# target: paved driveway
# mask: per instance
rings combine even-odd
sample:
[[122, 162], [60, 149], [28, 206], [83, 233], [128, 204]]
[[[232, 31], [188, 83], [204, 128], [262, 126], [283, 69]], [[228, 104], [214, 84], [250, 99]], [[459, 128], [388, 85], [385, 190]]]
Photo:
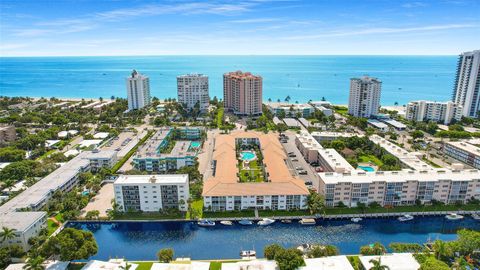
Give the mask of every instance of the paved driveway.
[[102, 186], [102, 187], [95, 197], [91, 199], [91, 200], [88, 204], [81, 212], [81, 216], [84, 217], [87, 212], [93, 210], [98, 210], [100, 213], [100, 217], [105, 217], [107, 216], [106, 211], [107, 209], [111, 209], [112, 207], [111, 201], [114, 197], [113, 185], [112, 183], [108, 183]]

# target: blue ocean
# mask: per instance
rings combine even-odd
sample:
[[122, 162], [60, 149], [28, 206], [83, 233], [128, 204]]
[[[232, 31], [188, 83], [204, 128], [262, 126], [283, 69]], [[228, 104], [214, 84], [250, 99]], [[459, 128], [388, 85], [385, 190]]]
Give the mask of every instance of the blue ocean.
[[365, 75], [376, 77], [383, 81], [381, 101], [382, 105], [392, 105], [396, 102], [404, 104], [411, 100], [421, 99], [443, 101], [451, 98], [456, 68], [457, 56], [141, 56], [130, 57], [44, 57], [0, 58], [0, 96], [60, 97], [81, 98], [95, 98], [126, 97], [125, 80], [133, 68], [149, 76], [152, 95], [161, 98], [176, 97], [176, 75], [188, 73], [202, 73], [209, 76], [210, 96], [222, 97], [223, 73], [236, 70], [249, 71], [264, 77], [264, 100], [284, 100], [286, 96], [291, 96], [291, 102], [305, 102], [309, 100], [320, 100], [323, 96], [329, 101], [339, 104], [348, 104], [349, 78]]

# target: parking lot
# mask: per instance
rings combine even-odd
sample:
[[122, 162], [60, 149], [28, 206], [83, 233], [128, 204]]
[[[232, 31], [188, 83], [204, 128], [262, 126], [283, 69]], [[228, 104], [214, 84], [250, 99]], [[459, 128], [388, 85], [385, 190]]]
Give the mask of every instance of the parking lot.
[[107, 210], [112, 208], [112, 204], [111, 202], [114, 197], [113, 184], [111, 183], [106, 183], [108, 184], [104, 184], [95, 197], [91, 199], [89, 203], [87, 205], [81, 212], [81, 216], [84, 217], [88, 211], [97, 210], [100, 212], [100, 217], [106, 217], [107, 215]]
[[108, 142], [102, 147], [102, 150], [114, 150], [119, 151], [119, 156], [124, 156], [122, 155], [127, 154], [122, 150], [125, 149], [129, 150], [125, 152], [127, 152], [138, 142], [138, 137], [135, 133], [127, 131], [128, 132], [122, 132], [116, 137], [112, 139]]
[[[284, 148], [287, 153], [293, 152], [295, 156], [294, 158], [293, 155], [289, 156], [287, 160], [287, 164], [292, 174], [298, 176], [306, 182], [311, 182], [314, 188], [318, 189], [319, 179], [312, 166], [308, 163], [307, 163], [298, 149], [295, 144], [295, 132], [291, 131], [284, 132], [288, 138], [287, 142], [282, 144]], [[306, 171], [307, 174], [298, 174], [302, 170]]]

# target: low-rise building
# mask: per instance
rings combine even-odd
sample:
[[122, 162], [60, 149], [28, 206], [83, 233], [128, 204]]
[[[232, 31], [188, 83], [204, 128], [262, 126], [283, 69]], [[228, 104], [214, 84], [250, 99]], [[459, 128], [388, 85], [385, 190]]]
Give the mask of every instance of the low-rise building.
[[285, 116], [290, 117], [299, 117], [297, 116], [309, 118], [311, 114], [312, 115], [315, 110], [315, 107], [307, 103], [303, 104], [288, 103], [276, 102], [268, 102], [270, 103], [266, 103], [267, 108], [275, 115], [280, 116], [278, 115], [285, 117]]
[[185, 261], [181, 261], [181, 263], [176, 262], [168, 263], [153, 263], [151, 268], [149, 269], [152, 270], [209, 270], [210, 268], [210, 262], [194, 261], [187, 262]]
[[122, 270], [124, 269], [135, 270], [137, 269], [139, 265], [134, 263], [130, 263], [128, 262], [129, 267], [128, 268], [127, 263], [125, 260], [121, 259], [112, 259], [108, 261], [91, 260], [81, 268], [84, 270]]
[[[239, 131], [217, 136], [215, 140], [215, 146], [213, 154], [213, 175], [205, 181], [203, 189], [204, 207], [212, 211], [228, 211], [250, 209], [262, 209], [283, 210], [306, 209], [306, 202], [309, 192], [302, 179], [292, 176], [286, 164], [287, 155], [279, 141], [276, 133], [243, 132]], [[238, 147], [255, 144], [261, 152], [263, 165], [262, 172], [265, 180], [261, 182], [239, 182], [239, 175], [238, 159], [236, 151]]]
[[305, 259], [305, 266], [299, 268], [299, 270], [324, 270], [322, 269], [329, 270], [354, 270], [348, 259], [344, 254], [339, 256], [330, 256], [326, 257], [316, 258]]
[[250, 261], [228, 262], [226, 262], [222, 263], [222, 266], [221, 270], [244, 270], [248, 269], [257, 270], [277, 270], [279, 269], [276, 262], [275, 261], [261, 260], [250, 260]]
[[331, 141], [335, 140], [339, 138], [344, 138], [355, 137], [355, 136], [359, 137], [363, 137], [363, 135], [354, 133], [340, 132], [332, 132], [324, 131], [320, 132], [318, 131], [314, 131], [316, 132], [312, 132], [311, 134], [318, 142]]
[[475, 168], [480, 169], [480, 147], [474, 145], [467, 142], [459, 141], [455, 142], [446, 142], [444, 145], [444, 152], [449, 156]]
[[[198, 140], [200, 139], [202, 130], [197, 128], [174, 129], [172, 128], [163, 128], [155, 132], [155, 133], [144, 145], [140, 146], [133, 160], [134, 167], [139, 170], [145, 170], [151, 172], [165, 172], [179, 169], [185, 166], [191, 166], [195, 164], [195, 160], [199, 149], [198, 142], [192, 142], [191, 139]], [[178, 139], [190, 139], [188, 140], [176, 140]]]
[[318, 158], [317, 156], [318, 154], [318, 150], [323, 149], [323, 148], [318, 141], [314, 139], [312, 135], [306, 131], [301, 131], [300, 133], [296, 134], [295, 139], [295, 143], [297, 147], [300, 151], [306, 161], [310, 163], [315, 162], [317, 162]]
[[89, 154], [88, 158], [90, 162], [90, 169], [93, 171], [97, 171], [101, 169], [102, 168], [110, 168], [114, 166], [118, 159], [117, 158], [117, 153], [119, 152], [112, 150], [105, 150], [103, 151], [95, 150]]
[[345, 206], [354, 207], [359, 203], [370, 204], [368, 203], [376, 202], [383, 206], [389, 205], [393, 206], [400, 205], [414, 205], [417, 200], [425, 204], [429, 204], [433, 200], [439, 201], [447, 204], [459, 202], [465, 203], [470, 198], [480, 198], [480, 172], [477, 170], [454, 170], [440, 169], [436, 171], [427, 170], [423, 171], [406, 170], [400, 171], [381, 171], [373, 172], [353, 171], [349, 173], [319, 173], [320, 181], [319, 192], [325, 195], [326, 205], [331, 207], [338, 205], [341, 201]]
[[32, 237], [37, 236], [42, 229], [46, 227], [47, 213], [42, 211], [40, 212], [0, 212], [0, 227], [3, 228], [5, 227], [14, 230], [14, 237], [0, 242], [0, 246], [6, 246], [16, 244], [20, 246], [26, 251], [29, 247], [28, 240]]
[[397, 130], [404, 130], [408, 127], [406, 125], [400, 122], [393, 119], [388, 118], [386, 119], [381, 119], [381, 121], [394, 128]]
[[300, 122], [293, 118], [284, 118], [283, 120], [286, 125], [290, 128], [300, 128], [301, 125]]
[[462, 116], [463, 107], [451, 101], [441, 102], [420, 100], [418, 101], [412, 101], [407, 104], [406, 113], [406, 119], [412, 121], [421, 122], [425, 122], [432, 121], [445, 124], [446, 125], [450, 124], [453, 120], [460, 121]]
[[389, 127], [386, 124], [375, 119], [370, 119], [367, 121], [368, 125], [369, 125], [381, 131], [382, 132], [387, 132], [389, 131]]
[[119, 207], [120, 211], [132, 211], [155, 212], [167, 209], [177, 209], [181, 211], [187, 211], [188, 206], [187, 202], [189, 197], [189, 182], [187, 174], [176, 174], [172, 175], [120, 175], [114, 183], [115, 200]]
[[373, 260], [381, 262], [381, 264], [389, 268], [386, 269], [393, 270], [416, 270], [420, 269], [420, 265], [415, 258], [412, 253], [393, 253], [391, 254], [387, 254], [379, 256], [359, 256], [359, 259], [364, 269], [371, 269], [375, 266], [371, 261]]

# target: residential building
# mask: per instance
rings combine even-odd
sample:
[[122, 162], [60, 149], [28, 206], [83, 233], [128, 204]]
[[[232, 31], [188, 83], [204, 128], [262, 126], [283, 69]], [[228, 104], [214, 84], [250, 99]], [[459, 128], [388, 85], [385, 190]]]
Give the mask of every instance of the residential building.
[[372, 127], [377, 129], [382, 132], [387, 132], [389, 131], [389, 127], [385, 123], [378, 121], [380, 120], [372, 119], [368, 119], [367, 123]]
[[299, 270], [350, 270], [354, 270], [348, 259], [346, 255], [340, 255], [338, 256], [330, 256], [318, 258], [308, 258], [304, 259], [305, 263], [305, 266], [299, 268]]
[[455, 170], [439, 169], [434, 171], [430, 170], [420, 171], [411, 170], [395, 171], [380, 171], [374, 172], [352, 171], [349, 173], [334, 173], [330, 172], [318, 174], [320, 179], [319, 190], [325, 197], [325, 202], [327, 206], [333, 206], [337, 205], [341, 202], [345, 205], [351, 207], [355, 207], [359, 202], [367, 204], [376, 202], [383, 206], [408, 205], [414, 205], [417, 200], [425, 204], [429, 204], [433, 200], [439, 201], [447, 204], [459, 202], [465, 203], [470, 198], [480, 198], [480, 172], [477, 170]]
[[380, 106], [381, 88], [382, 82], [376, 78], [373, 78], [366, 76], [359, 78], [352, 78], [350, 82], [350, 91], [349, 98], [348, 113], [356, 117], [362, 117], [369, 118], [373, 115], [377, 115]]
[[451, 101], [441, 102], [420, 100], [418, 101], [413, 101], [408, 103], [406, 109], [406, 119], [412, 121], [421, 122], [425, 122], [432, 121], [445, 124], [446, 125], [450, 124], [454, 120], [461, 120], [463, 110], [462, 106], [455, 103]]
[[262, 115], [262, 94], [263, 90], [262, 81], [262, 76], [254, 75], [248, 72], [243, 73], [242, 70], [223, 74], [224, 90], [224, 105], [225, 109], [239, 115]]
[[119, 207], [120, 211], [132, 211], [155, 212], [167, 209], [177, 209], [181, 211], [187, 211], [188, 206], [187, 202], [189, 197], [189, 182], [187, 174], [174, 174], [172, 175], [120, 175], [114, 183], [115, 200]]
[[[204, 207], [212, 211], [228, 211], [248, 209], [264, 209], [281, 210], [306, 209], [306, 202], [309, 192], [302, 179], [292, 176], [286, 164], [287, 156], [275, 133], [246, 132], [239, 131], [228, 134], [223, 134], [216, 137], [214, 150], [212, 158], [213, 162], [213, 175], [205, 181], [203, 189]], [[263, 166], [262, 170], [265, 180], [261, 182], [240, 182], [236, 148], [247, 145], [256, 145], [261, 152]]]
[[186, 128], [172, 128], [168, 127], [157, 130], [153, 136], [146, 141], [143, 145], [139, 147], [136, 154], [133, 159], [134, 167], [139, 170], [145, 170], [149, 172], [164, 172], [176, 170], [186, 166], [191, 166], [195, 164], [195, 160], [198, 154], [199, 149], [198, 142], [194, 142], [191, 140], [200, 140], [203, 129], [190, 127]]
[[412, 253], [394, 253], [390, 254], [387, 254], [379, 256], [375, 255], [376, 256], [359, 256], [359, 260], [363, 267], [363, 269], [372, 269], [375, 267], [371, 260], [381, 262], [381, 265], [385, 266], [385, 269], [394, 270], [416, 270], [421, 269], [420, 265]]
[[134, 69], [130, 77], [126, 77], [126, 83], [128, 103], [128, 110], [140, 109], [144, 107], [149, 105], [151, 101], [150, 90], [150, 85], [148, 77], [139, 73]]
[[444, 143], [444, 152], [449, 156], [466, 164], [475, 168], [480, 169], [480, 147], [474, 145], [467, 142], [457, 141], [452, 141]]
[[88, 160], [90, 161], [90, 169], [93, 171], [97, 171], [101, 169], [102, 168], [110, 168], [114, 166], [118, 160], [117, 155], [118, 152], [113, 150], [105, 150], [103, 151], [95, 150], [88, 156]]
[[330, 141], [335, 140], [339, 138], [344, 138], [355, 137], [355, 136], [359, 137], [363, 137], [364, 135], [354, 133], [342, 132], [335, 132], [323, 131], [321, 132], [315, 131], [311, 133], [311, 134], [315, 140], [319, 141], [317, 142]]
[[16, 131], [14, 126], [0, 126], [0, 145], [10, 142], [11, 142], [15, 141], [17, 137], [16, 135]]
[[272, 260], [273, 261], [265, 260], [258, 260], [254, 259], [256, 260], [241, 261], [237, 262], [226, 262], [222, 263], [222, 265], [221, 270], [274, 270], [279, 270], [279, 267], [278, 267], [276, 262]]
[[286, 127], [293, 128], [299, 128], [301, 127], [301, 123], [295, 119], [293, 118], [283, 118], [283, 122], [288, 126]]
[[478, 117], [480, 108], [480, 50], [477, 50], [463, 53], [459, 56], [457, 67], [457, 71], [452, 99], [457, 104], [463, 107], [463, 116], [468, 117]]
[[318, 160], [318, 150], [323, 149], [323, 148], [320, 144], [311, 134], [306, 131], [300, 131], [302, 132], [296, 134], [295, 137], [295, 143], [297, 147], [300, 151], [305, 160], [310, 163], [317, 162]]
[[406, 125], [398, 121], [393, 119], [388, 118], [379, 120], [394, 128], [397, 130], [404, 130], [408, 127]]
[[177, 76], [177, 92], [178, 102], [185, 105], [189, 109], [193, 109], [197, 103], [201, 111], [205, 111], [208, 109], [210, 100], [209, 95], [209, 87], [208, 76], [201, 74], [190, 74], [186, 75]]
[[127, 262], [123, 259], [109, 259], [111, 260], [107, 261], [92, 260], [85, 264], [81, 269], [82, 270], [100, 270], [98, 269], [107, 270], [122, 270], [124, 269], [135, 270], [137, 269], [139, 265], [134, 263]]
[[398, 158], [401, 163], [406, 167], [415, 170], [434, 170], [436, 169], [422, 160], [423, 153], [417, 152], [410, 152], [399, 146], [377, 135], [373, 135], [369, 137], [369, 140], [377, 144], [390, 154]]
[[274, 115], [284, 117], [305, 117], [307, 118], [311, 116], [315, 110], [315, 108], [311, 105], [307, 103], [303, 104], [288, 103], [276, 102], [269, 102], [265, 104], [267, 107]]
[[153, 263], [151, 268], [149, 269], [152, 270], [209, 270], [210, 268], [210, 262], [194, 261], [185, 261], [183, 259], [181, 263], [177, 262], [165, 263]]
[[28, 243], [29, 239], [38, 235], [41, 230], [46, 227], [47, 216], [46, 212], [40, 211], [42, 212], [0, 212], [0, 228], [4, 228], [4, 227], [15, 230], [14, 232], [14, 236], [12, 239], [8, 239], [4, 241], [0, 241], [0, 246], [6, 246], [14, 244], [21, 246], [24, 250], [28, 250], [30, 246]]

